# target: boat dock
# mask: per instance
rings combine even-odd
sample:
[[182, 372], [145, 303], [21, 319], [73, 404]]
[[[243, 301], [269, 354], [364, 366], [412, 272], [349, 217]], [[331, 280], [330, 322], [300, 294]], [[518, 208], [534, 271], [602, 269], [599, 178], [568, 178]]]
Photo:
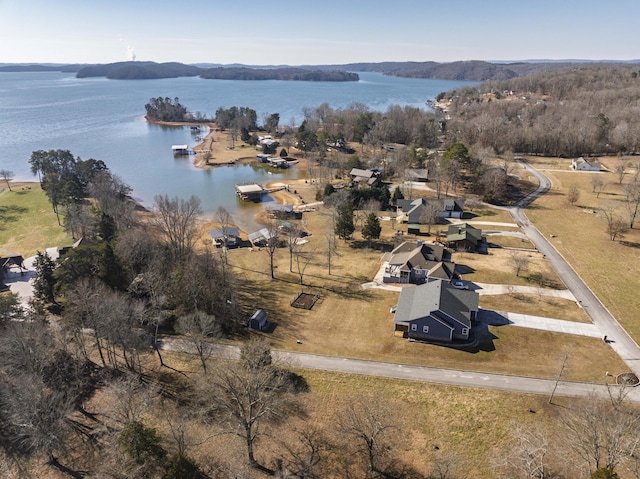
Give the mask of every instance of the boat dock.
[[243, 200], [254, 201], [260, 200], [262, 196], [278, 191], [283, 190], [285, 187], [272, 188], [270, 189], [258, 184], [253, 183], [251, 184], [245, 184], [235, 185], [236, 194]]
[[189, 145], [184, 144], [182, 145], [172, 145], [172, 150], [175, 156], [176, 155], [189, 155], [194, 154], [194, 151], [187, 146]]

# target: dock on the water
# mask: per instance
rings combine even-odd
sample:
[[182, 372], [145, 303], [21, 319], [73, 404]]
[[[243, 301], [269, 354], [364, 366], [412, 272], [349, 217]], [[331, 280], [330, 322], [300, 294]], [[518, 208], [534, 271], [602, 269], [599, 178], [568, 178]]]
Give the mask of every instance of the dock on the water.
[[244, 200], [259, 200], [262, 196], [262, 195], [266, 194], [268, 190], [258, 184], [243, 184], [241, 185], [235, 185], [236, 193], [238, 196]]
[[188, 147], [189, 146], [185, 144], [183, 145], [172, 145], [172, 150], [175, 156], [176, 155], [189, 155], [193, 153], [193, 151]]
[[244, 200], [255, 201], [260, 200], [263, 195], [267, 195], [285, 189], [285, 186], [281, 186], [274, 188], [266, 188], [258, 184], [253, 183], [251, 184], [245, 184], [235, 185], [236, 193], [238, 196]]

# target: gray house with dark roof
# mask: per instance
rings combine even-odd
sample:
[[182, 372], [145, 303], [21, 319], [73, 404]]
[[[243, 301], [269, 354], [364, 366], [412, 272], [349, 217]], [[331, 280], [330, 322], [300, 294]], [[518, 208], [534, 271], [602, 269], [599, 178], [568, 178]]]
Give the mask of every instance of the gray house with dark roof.
[[442, 245], [422, 242], [423, 241], [411, 242], [407, 241], [399, 245], [390, 253], [384, 255], [382, 260], [387, 263], [383, 277], [383, 283], [408, 283], [419, 284], [431, 280], [451, 280], [456, 265], [450, 261], [451, 255]]
[[466, 223], [460, 224], [452, 224], [447, 227], [447, 245], [459, 251], [476, 251], [483, 242], [482, 230], [474, 227]]
[[475, 291], [455, 289], [447, 281], [435, 281], [411, 288], [404, 288], [401, 293], [394, 317], [394, 329], [396, 335], [416, 340], [441, 342], [468, 341], [472, 321], [476, 319], [479, 296]]
[[463, 206], [464, 202], [460, 200], [423, 198], [419, 198], [415, 200], [397, 200], [397, 215], [405, 215], [405, 222], [412, 224], [423, 224], [423, 214], [427, 205], [435, 205], [437, 209], [437, 216], [443, 218], [461, 218], [464, 212]]

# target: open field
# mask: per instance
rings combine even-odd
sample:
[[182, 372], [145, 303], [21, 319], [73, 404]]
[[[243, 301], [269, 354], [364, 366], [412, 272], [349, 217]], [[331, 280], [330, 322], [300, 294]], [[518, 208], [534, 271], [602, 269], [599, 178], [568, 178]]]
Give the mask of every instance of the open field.
[[[560, 318], [564, 320], [586, 323], [591, 323], [590, 319], [583, 309], [578, 306], [575, 301], [538, 295], [515, 293], [511, 295], [480, 295], [480, 307], [500, 311], [505, 311], [524, 314], [533, 314], [537, 316], [552, 318]], [[532, 309], [535, 309], [535, 313], [532, 313]]]
[[[545, 171], [553, 184], [551, 192], [538, 200], [527, 212], [529, 218], [550, 240], [633, 338], [640, 342], [640, 310], [638, 266], [640, 262], [640, 231], [637, 226], [628, 232], [619, 240], [611, 241], [606, 231], [606, 222], [598, 211], [610, 205], [618, 210], [620, 216], [625, 219], [622, 190], [614, 173], [559, 172]], [[581, 194], [575, 206], [567, 206], [566, 193], [571, 184], [576, 184]], [[604, 191], [598, 196], [592, 192], [591, 179], [597, 174], [605, 183]], [[531, 163], [535, 168], [538, 164], [538, 158], [530, 158]], [[630, 181], [630, 173], [623, 179], [623, 183]], [[559, 218], [558, 211], [564, 212]]]
[[37, 183], [12, 183], [12, 191], [5, 189], [0, 195], [0, 246], [26, 258], [46, 249], [55, 246], [59, 247], [72, 245], [73, 241], [57, 223], [56, 216], [44, 192]]

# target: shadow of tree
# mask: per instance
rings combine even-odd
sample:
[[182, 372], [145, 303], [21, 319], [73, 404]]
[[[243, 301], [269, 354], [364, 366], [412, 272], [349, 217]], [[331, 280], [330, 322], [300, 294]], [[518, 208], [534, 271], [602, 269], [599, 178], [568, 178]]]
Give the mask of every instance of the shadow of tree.
[[0, 230], [6, 229], [4, 223], [12, 223], [16, 222], [20, 219], [20, 215], [26, 214], [29, 210], [28, 208], [15, 205], [8, 205], [4, 206], [0, 206]]

